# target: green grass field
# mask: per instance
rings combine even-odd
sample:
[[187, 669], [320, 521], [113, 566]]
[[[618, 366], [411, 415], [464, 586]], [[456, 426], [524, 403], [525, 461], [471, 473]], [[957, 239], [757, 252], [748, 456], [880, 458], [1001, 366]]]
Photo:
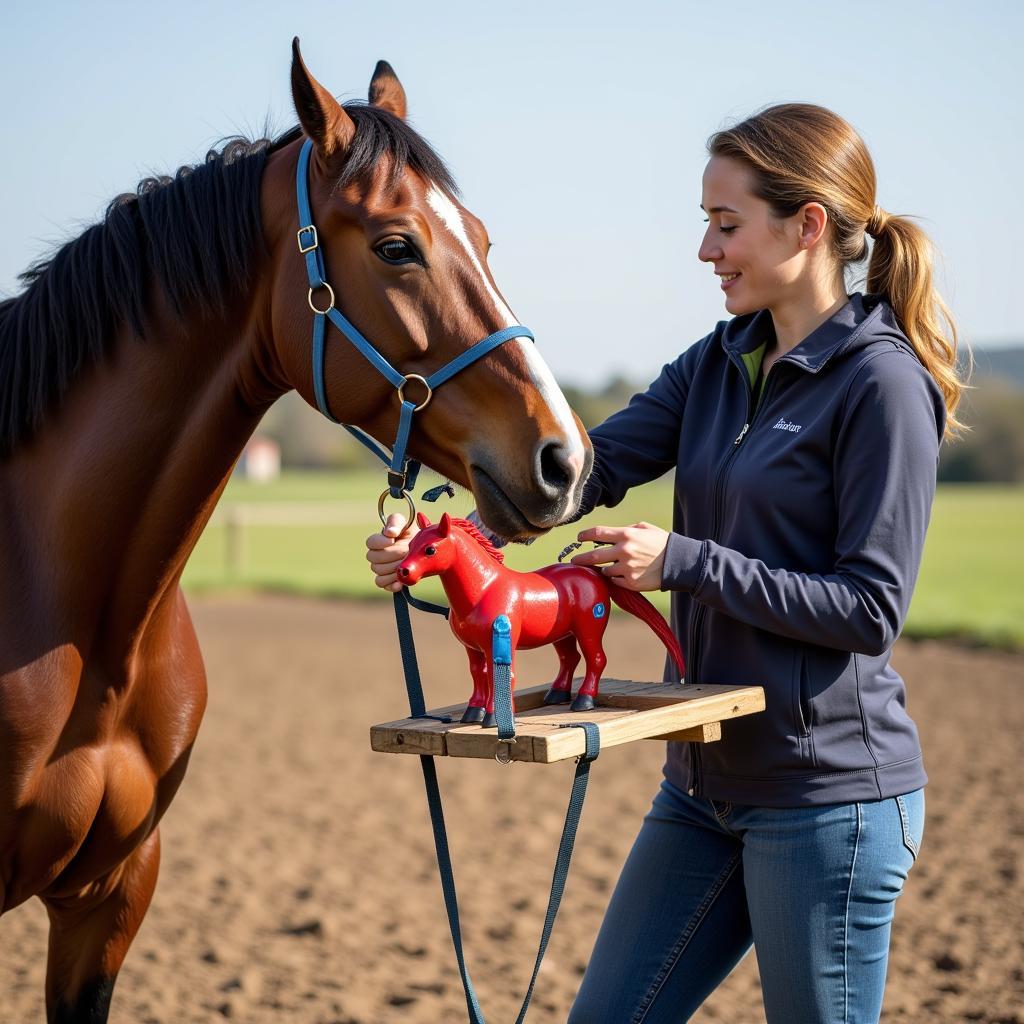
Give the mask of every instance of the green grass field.
[[[190, 592], [231, 589], [277, 589], [315, 595], [383, 599], [388, 596], [374, 588], [365, 557], [364, 539], [379, 528], [376, 512], [377, 497], [383, 485], [381, 473], [314, 474], [292, 473], [269, 485], [233, 479], [191, 559], [183, 581]], [[946, 636], [989, 645], [1024, 648], [1024, 557], [1015, 537], [1024, 519], [1024, 487], [944, 486], [938, 490], [922, 570], [904, 633], [911, 636]], [[644, 520], [670, 528], [671, 482], [666, 479], [634, 490], [618, 509], [598, 511], [582, 523], [556, 531], [529, 547], [514, 546], [507, 555], [507, 563], [520, 570], [551, 562], [586, 523], [621, 524]], [[435, 506], [421, 506], [433, 520], [446, 510], [462, 516], [473, 506], [469, 493], [459, 493], [453, 501], [443, 496]], [[417, 595], [436, 600], [444, 597], [435, 579], [417, 586]], [[653, 594], [654, 603], [667, 610], [667, 595]], [[401, 510], [402, 504], [391, 502], [387, 510]]]

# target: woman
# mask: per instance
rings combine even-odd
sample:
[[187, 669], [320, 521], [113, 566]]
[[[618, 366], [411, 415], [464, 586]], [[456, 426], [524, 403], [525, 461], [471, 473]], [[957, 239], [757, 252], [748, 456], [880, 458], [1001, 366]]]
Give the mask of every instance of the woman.
[[[925, 775], [916, 728], [906, 711], [904, 684], [888, 662], [916, 581], [934, 491], [938, 448], [946, 430], [957, 428], [956, 329], [932, 286], [928, 239], [911, 223], [876, 206], [874, 165], [862, 141], [844, 119], [818, 106], [791, 103], [768, 109], [711, 138], [701, 201], [709, 223], [698, 255], [719, 277], [730, 319], [667, 366], [649, 389], [591, 433], [596, 459], [582, 509], [617, 505], [628, 489], [675, 468], [673, 532], [646, 525], [584, 529], [579, 539], [611, 542], [575, 558], [630, 589], [672, 591], [672, 624], [687, 654], [688, 682], [764, 685], [768, 710], [727, 724], [715, 745], [670, 743], [664, 781], [623, 869], [570, 1018], [571, 1024], [680, 1022], [687, 1020], [754, 943], [770, 1024], [876, 1021], [880, 1014], [894, 905], [918, 851], [923, 831]], [[406, 545], [379, 534], [367, 543], [379, 586], [395, 589], [394, 569]], [[846, 269], [867, 259], [867, 294], [846, 294]]]

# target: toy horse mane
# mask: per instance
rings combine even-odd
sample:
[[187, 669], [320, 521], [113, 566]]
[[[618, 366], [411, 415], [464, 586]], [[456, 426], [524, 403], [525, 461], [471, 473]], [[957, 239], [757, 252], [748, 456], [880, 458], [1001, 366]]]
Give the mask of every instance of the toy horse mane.
[[488, 555], [498, 563], [504, 563], [504, 554], [492, 544], [477, 527], [474, 523], [466, 519], [453, 518], [451, 521], [453, 525], [457, 526], [475, 540]]

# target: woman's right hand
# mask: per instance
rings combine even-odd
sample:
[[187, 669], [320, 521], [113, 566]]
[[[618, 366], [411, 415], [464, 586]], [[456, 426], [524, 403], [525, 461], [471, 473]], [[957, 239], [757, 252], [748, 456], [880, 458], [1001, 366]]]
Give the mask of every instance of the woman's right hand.
[[408, 553], [411, 539], [420, 529], [415, 522], [410, 524], [407, 533], [401, 534], [407, 522], [401, 514], [393, 513], [388, 518], [381, 532], [368, 537], [366, 541], [367, 550], [366, 557], [375, 576], [375, 584], [380, 588], [394, 592], [401, 590], [404, 585], [398, 581], [397, 569]]

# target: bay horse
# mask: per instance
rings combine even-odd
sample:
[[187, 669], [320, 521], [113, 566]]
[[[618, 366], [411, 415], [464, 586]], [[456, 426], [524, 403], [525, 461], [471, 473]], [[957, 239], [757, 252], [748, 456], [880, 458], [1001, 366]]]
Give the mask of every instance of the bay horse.
[[[294, 40], [290, 83], [300, 126], [273, 141], [231, 141], [199, 165], [141, 183], [136, 192], [112, 201], [103, 220], [26, 272], [24, 292], [0, 306], [0, 913], [39, 896], [50, 917], [45, 1003], [50, 1024], [106, 1022], [116, 976], [153, 895], [158, 873], [160, 820], [181, 783], [206, 704], [207, 684], [200, 652], [178, 580], [245, 443], [274, 399], [294, 388], [312, 405], [311, 324], [295, 185], [300, 147], [310, 139], [309, 192], [323, 256], [339, 309], [405, 374], [428, 374], [485, 336], [517, 323], [486, 268], [487, 230], [458, 200], [454, 182], [436, 152], [405, 122], [406, 94], [389, 64], [378, 63], [366, 103], [339, 103], [308, 71]], [[418, 416], [409, 454], [472, 491], [487, 526], [509, 538], [536, 535], [574, 515], [592, 457], [586, 436], [533, 345], [517, 337], [453, 378]], [[399, 407], [393, 388], [343, 337], [328, 333], [323, 382], [330, 411], [387, 444], [395, 435]]]
[[606, 661], [601, 640], [609, 622], [610, 600], [648, 625], [664, 644], [683, 678], [686, 672], [679, 642], [662, 616], [643, 595], [610, 582], [594, 568], [559, 563], [530, 572], [518, 572], [503, 565], [504, 555], [468, 520], [451, 518], [446, 512], [435, 526], [421, 512], [417, 518], [419, 528], [397, 573], [407, 587], [428, 576], [438, 575], [450, 604], [449, 621], [453, 632], [467, 650], [474, 689], [461, 721], [494, 727], [494, 689], [491, 674], [492, 627], [497, 617], [506, 615], [510, 621], [512, 654], [511, 689], [515, 687], [515, 649], [530, 649], [553, 643], [559, 658], [559, 672], [544, 700], [546, 705], [570, 702], [573, 675], [582, 651], [586, 673], [572, 706], [573, 712], [593, 710]]

